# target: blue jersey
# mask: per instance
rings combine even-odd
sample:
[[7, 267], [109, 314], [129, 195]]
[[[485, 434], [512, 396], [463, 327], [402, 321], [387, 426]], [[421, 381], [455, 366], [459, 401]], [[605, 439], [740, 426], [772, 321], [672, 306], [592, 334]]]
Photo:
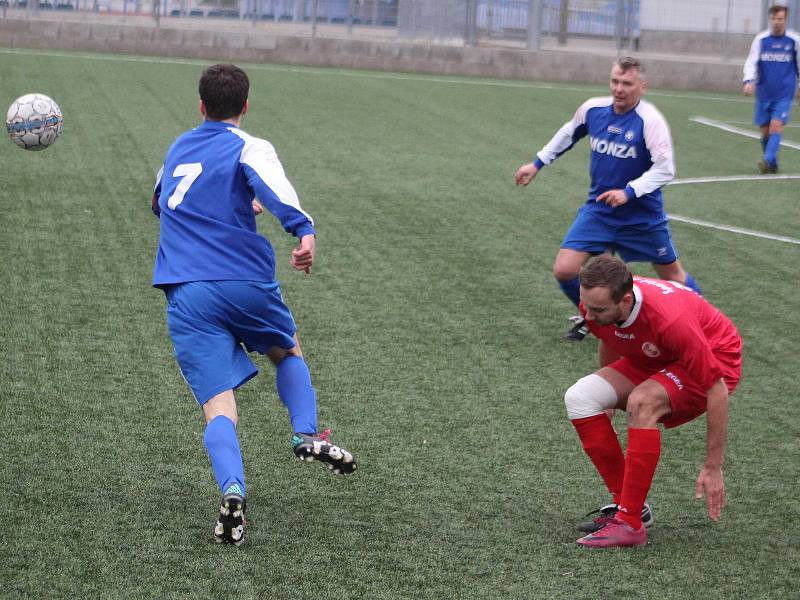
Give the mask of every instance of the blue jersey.
[[[585, 136], [589, 135], [591, 183], [586, 208], [602, 221], [613, 226], [666, 223], [661, 188], [673, 178], [675, 173], [671, 136], [666, 120], [652, 104], [642, 100], [633, 108], [622, 114], [614, 113], [612, 97], [590, 98], [578, 108], [572, 120], [566, 123], [537, 155], [537, 167], [548, 165]], [[629, 202], [615, 208], [596, 200], [600, 194], [613, 189], [624, 189]]]
[[790, 100], [796, 95], [798, 84], [798, 53], [800, 49], [800, 37], [795, 31], [787, 30], [783, 36], [774, 36], [767, 30], [757, 35], [754, 40], [744, 66], [744, 83], [756, 82], [756, 98], [765, 101], [773, 101]]
[[181, 135], [169, 149], [157, 178], [154, 195], [154, 212], [160, 216], [160, 236], [152, 284], [158, 286], [195, 281], [243, 280], [269, 282], [275, 280], [275, 259], [271, 243], [257, 232], [252, 202], [255, 197], [280, 221], [286, 231], [298, 237], [314, 233], [313, 220], [300, 206], [296, 192], [286, 177], [273, 146], [267, 141], [250, 136], [235, 126], [224, 122], [205, 121], [202, 125]]

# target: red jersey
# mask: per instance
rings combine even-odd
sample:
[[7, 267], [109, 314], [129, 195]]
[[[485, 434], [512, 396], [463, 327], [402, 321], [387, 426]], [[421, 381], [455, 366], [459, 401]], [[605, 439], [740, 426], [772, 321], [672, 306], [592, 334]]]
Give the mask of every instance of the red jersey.
[[[679, 363], [702, 388], [708, 391], [721, 377], [737, 382], [741, 375], [742, 351], [742, 340], [733, 323], [719, 310], [694, 291], [672, 282], [634, 276], [634, 305], [626, 322], [602, 326], [590, 320], [586, 321], [589, 330], [610, 349], [629, 360], [635, 365], [656, 372], [674, 363]], [[586, 311], [582, 303], [579, 310], [585, 317]]]

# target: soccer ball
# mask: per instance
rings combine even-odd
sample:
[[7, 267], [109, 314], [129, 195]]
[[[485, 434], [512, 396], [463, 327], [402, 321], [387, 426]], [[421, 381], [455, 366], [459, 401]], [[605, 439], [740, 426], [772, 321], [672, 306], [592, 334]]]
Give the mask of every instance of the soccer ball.
[[13, 102], [7, 111], [6, 125], [8, 134], [15, 143], [22, 148], [35, 151], [42, 150], [54, 143], [61, 133], [63, 118], [60, 108], [52, 99], [45, 95], [37, 93], [23, 95]]

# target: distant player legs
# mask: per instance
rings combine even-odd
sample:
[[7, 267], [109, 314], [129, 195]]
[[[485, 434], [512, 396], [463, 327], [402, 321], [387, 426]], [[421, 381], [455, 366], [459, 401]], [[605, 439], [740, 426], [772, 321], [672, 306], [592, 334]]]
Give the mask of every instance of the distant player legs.
[[580, 269], [590, 256], [590, 253], [566, 248], [561, 248], [557, 254], [553, 268], [553, 273], [558, 282], [563, 293], [578, 307], [580, 300], [580, 289], [578, 277]]
[[768, 125], [762, 126], [762, 143], [764, 151], [764, 162], [768, 165], [775, 168], [777, 167], [777, 156], [780, 145], [784, 123], [779, 119], [772, 118]]

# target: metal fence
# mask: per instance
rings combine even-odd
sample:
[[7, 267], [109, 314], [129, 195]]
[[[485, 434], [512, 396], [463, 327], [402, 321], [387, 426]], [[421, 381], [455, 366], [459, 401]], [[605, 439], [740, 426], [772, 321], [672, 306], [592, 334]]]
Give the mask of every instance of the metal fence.
[[532, 49], [593, 43], [651, 52], [730, 56], [746, 52], [753, 35], [766, 27], [767, 8], [772, 2], [789, 6], [790, 26], [800, 29], [800, 0], [0, 0], [4, 15], [9, 11], [34, 17], [58, 13], [97, 19], [109, 15], [152, 17], [157, 23], [164, 19], [205, 21], [210, 29], [225, 20], [257, 23], [264, 27], [293, 25], [292, 33], [316, 35], [365, 36], [379, 34], [383, 38], [461, 45], [500, 45]]

